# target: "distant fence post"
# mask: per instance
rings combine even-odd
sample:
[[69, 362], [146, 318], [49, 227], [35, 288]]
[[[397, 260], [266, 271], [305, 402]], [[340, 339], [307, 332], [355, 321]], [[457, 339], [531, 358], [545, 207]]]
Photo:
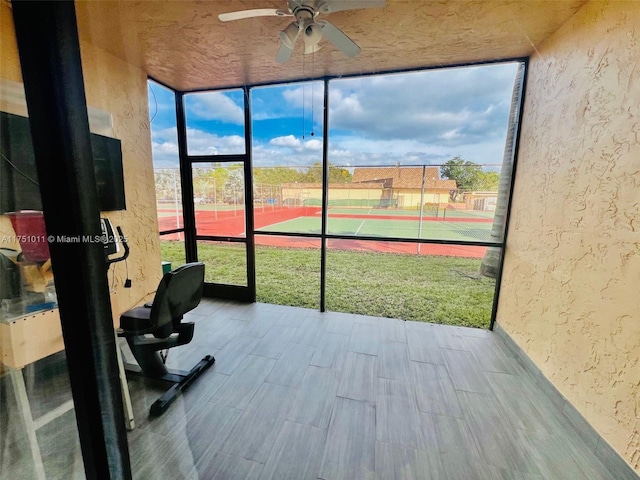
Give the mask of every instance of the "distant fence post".
[[217, 194], [217, 182], [215, 178], [214, 179], [214, 206], [215, 218], [217, 221], [218, 215]]
[[237, 198], [236, 186], [234, 183], [233, 188], [233, 198], [234, 212], [234, 216], [237, 216], [237, 207], [238, 203]]
[[262, 212], [264, 212], [264, 199], [263, 190], [263, 186], [264, 185], [260, 184], [260, 196], [262, 208]]
[[[173, 169], [172, 172], [173, 181], [174, 189], [174, 197], [173, 201], [175, 206], [176, 218], [176, 228], [180, 228], [180, 219], [178, 201], [177, 183], [176, 174], [177, 169]], [[178, 240], [182, 240], [181, 236], [181, 232], [178, 232]]]
[[[427, 166], [423, 165], [422, 170], [421, 192], [420, 201], [419, 218], [418, 239], [421, 239], [422, 227], [423, 222], [424, 204], [424, 193], [426, 173], [426, 167]], [[421, 245], [419, 242], [417, 245], [417, 253], [420, 254], [421, 250]]]

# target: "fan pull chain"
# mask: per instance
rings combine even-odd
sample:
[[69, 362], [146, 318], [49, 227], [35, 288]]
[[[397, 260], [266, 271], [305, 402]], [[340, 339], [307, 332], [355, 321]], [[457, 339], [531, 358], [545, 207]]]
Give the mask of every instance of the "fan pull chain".
[[[311, 130], [310, 134], [313, 138], [314, 134], [313, 128], [314, 126], [314, 83], [312, 80], [311, 105]], [[313, 79], [315, 72], [315, 49], [313, 53], [312, 51], [312, 71], [311, 78]]]
[[[306, 128], [305, 121], [305, 105], [306, 103], [305, 98], [306, 86], [306, 82], [303, 81], [302, 85], [303, 87], [303, 92], [302, 121], [302, 138], [304, 141], [305, 137], [305, 132]], [[304, 52], [302, 57], [303, 59], [303, 79], [305, 78], [305, 57]]]

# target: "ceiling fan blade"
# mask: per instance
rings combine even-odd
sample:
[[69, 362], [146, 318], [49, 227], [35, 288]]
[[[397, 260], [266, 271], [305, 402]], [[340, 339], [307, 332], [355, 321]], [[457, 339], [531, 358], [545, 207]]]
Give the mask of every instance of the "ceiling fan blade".
[[347, 10], [384, 7], [386, 4], [386, 0], [324, 0], [318, 7], [318, 11], [324, 14]]
[[332, 43], [348, 57], [353, 57], [360, 52], [360, 47], [338, 28], [326, 20], [316, 20], [317, 24], [321, 25], [323, 37], [330, 41]]
[[276, 57], [276, 62], [279, 63], [286, 63], [290, 58], [292, 54], [293, 50], [293, 49], [289, 47], [284, 43], [282, 43]]
[[248, 10], [224, 13], [218, 15], [219, 20], [224, 22], [237, 20], [257, 17], [266, 16], [293, 16], [285, 11], [277, 9], [254, 9], [252, 10]]

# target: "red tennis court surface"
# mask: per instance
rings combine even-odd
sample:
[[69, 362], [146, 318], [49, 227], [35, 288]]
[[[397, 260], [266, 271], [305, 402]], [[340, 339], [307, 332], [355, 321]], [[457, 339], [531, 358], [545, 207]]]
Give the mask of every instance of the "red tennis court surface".
[[[484, 256], [487, 247], [448, 245], [402, 243], [379, 241], [363, 241], [356, 238], [348, 240], [330, 239], [328, 245], [329, 249], [393, 253], [480, 258]], [[197, 234], [202, 235], [229, 236], [239, 236], [244, 234], [245, 228], [243, 210], [196, 210]], [[257, 208], [254, 212], [255, 229], [259, 229], [275, 224], [299, 218], [319, 215], [322, 210], [318, 207], [289, 207], [272, 210], [270, 206], [264, 212]], [[262, 235], [256, 234], [256, 245], [299, 248], [319, 248], [319, 239], [309, 238]], [[375, 215], [330, 214], [334, 217], [360, 219], [411, 220], [419, 221], [419, 216]], [[160, 231], [175, 229], [175, 218], [170, 216], [158, 218]], [[493, 219], [456, 217], [446, 220], [456, 222], [491, 222]], [[178, 234], [162, 236], [163, 240], [179, 240]], [[431, 217], [422, 217], [426, 221], [442, 221]], [[170, 210], [158, 210], [158, 213], [176, 213]]]

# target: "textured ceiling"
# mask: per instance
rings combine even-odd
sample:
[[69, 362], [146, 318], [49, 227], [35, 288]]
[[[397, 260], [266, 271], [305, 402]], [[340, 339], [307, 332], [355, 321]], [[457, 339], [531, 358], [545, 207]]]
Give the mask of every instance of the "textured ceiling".
[[527, 56], [575, 13], [587, 0], [459, 0], [455, 1], [387, 0], [387, 7], [339, 12], [324, 16], [350, 36], [363, 49], [355, 58], [348, 58], [326, 41], [321, 42], [322, 48], [313, 55], [303, 55], [300, 44], [287, 64], [279, 64], [274, 61], [280, 44], [277, 32], [287, 26], [292, 18], [264, 17], [221, 23], [217, 17], [218, 13], [255, 8], [286, 8], [286, 0], [163, 1], [114, 1], [93, 0], [76, 2], [80, 36], [117, 56], [145, 69], [148, 75], [178, 90], [188, 90], [268, 83], [329, 75], [333, 76], [465, 63]]

